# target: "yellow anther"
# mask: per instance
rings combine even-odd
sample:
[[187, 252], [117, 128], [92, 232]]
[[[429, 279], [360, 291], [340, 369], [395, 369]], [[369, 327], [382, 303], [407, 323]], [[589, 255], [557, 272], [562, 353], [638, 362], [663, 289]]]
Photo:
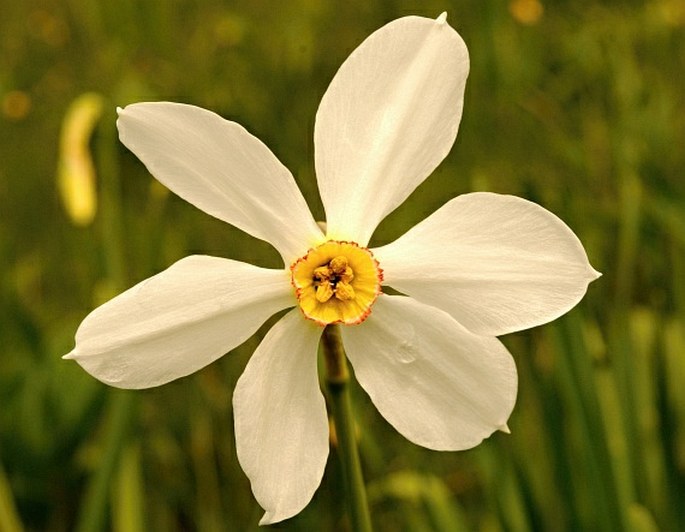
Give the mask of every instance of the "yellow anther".
[[323, 266], [316, 268], [314, 271], [314, 278], [321, 281], [325, 280], [329, 280], [332, 274], [331, 269], [327, 266]]
[[344, 301], [351, 300], [355, 298], [355, 292], [353, 287], [349, 284], [345, 282], [338, 282], [335, 291], [335, 295], [338, 300]]
[[352, 269], [348, 266], [345, 270], [340, 276], [340, 281], [344, 283], [350, 283], [354, 278], [354, 274]]
[[324, 303], [328, 301], [334, 295], [333, 289], [330, 282], [324, 281], [316, 287], [316, 292], [315, 296], [317, 301]]
[[344, 256], [336, 256], [330, 261], [329, 266], [330, 269], [334, 274], [339, 276], [342, 275], [349, 269], [348, 264], [348, 259]]

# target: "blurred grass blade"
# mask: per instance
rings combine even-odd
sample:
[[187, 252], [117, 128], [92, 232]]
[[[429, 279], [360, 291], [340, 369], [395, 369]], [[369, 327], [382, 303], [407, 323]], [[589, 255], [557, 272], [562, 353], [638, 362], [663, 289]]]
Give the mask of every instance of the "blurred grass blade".
[[20, 532], [24, 530], [19, 517], [15, 504], [14, 499], [9, 481], [5, 473], [4, 467], [0, 463], [0, 530], [4, 532]]
[[634, 172], [626, 172], [620, 184], [620, 209], [619, 214], [620, 228], [617, 253], [618, 253], [615, 275], [616, 281], [616, 310], [621, 311], [627, 309], [634, 289], [635, 264], [638, 257], [640, 224], [642, 219], [643, 187], [639, 177]]
[[129, 431], [135, 399], [135, 393], [128, 390], [112, 390], [109, 394], [110, 403], [107, 412], [108, 427], [104, 432], [105, 439], [104, 448], [98, 469], [92, 475], [81, 507], [76, 530], [80, 532], [97, 532], [105, 529], [107, 503], [124, 444]]
[[63, 205], [69, 217], [74, 224], [80, 226], [89, 225], [93, 220], [97, 211], [96, 182], [95, 169], [90, 151], [89, 143], [96, 124], [102, 115], [103, 105], [103, 98], [95, 93], [85, 93], [75, 99], [69, 107], [63, 121], [60, 138], [60, 146], [58, 166], [58, 188]]
[[[415, 525], [406, 529], [417, 530], [421, 527], [430, 530], [449, 532], [469, 530], [462, 508], [458, 503], [449, 489], [440, 478], [411, 471], [402, 471], [391, 474], [380, 480], [370, 484], [368, 488], [369, 499], [375, 507], [383, 499], [395, 499], [405, 503], [405, 509], [404, 516], [407, 522]], [[432, 523], [432, 527], [425, 526], [427, 522]]]
[[499, 521], [503, 529], [518, 532], [526, 532], [532, 529], [518, 475], [515, 470], [510, 455], [503, 451], [505, 447], [497, 448], [492, 441], [478, 449], [479, 463], [484, 472], [484, 477], [487, 481], [485, 488], [488, 492], [491, 507], [498, 510]]
[[204, 402], [194, 403], [198, 406], [191, 422], [191, 454], [194, 476], [197, 483], [197, 513], [195, 520], [203, 531], [218, 531], [223, 530], [221, 500], [221, 481], [218, 474], [216, 461], [217, 451], [214, 447], [215, 437], [211, 418], [208, 412], [207, 406]]
[[681, 471], [685, 470], [685, 386], [682, 385], [685, 381], [685, 324], [680, 320], [675, 319], [667, 323], [664, 335], [665, 372], [667, 401], [672, 416], [673, 444], [675, 465], [677, 469]]
[[[590, 353], [585, 342], [580, 318], [576, 312], [572, 312], [549, 328], [556, 333], [556, 337], [560, 376], [560, 388], [565, 395], [572, 416], [578, 421], [578, 431], [577, 436], [581, 451], [586, 454], [587, 464], [573, 464], [573, 470], [577, 472], [579, 485], [587, 485], [587, 494], [590, 498], [586, 501], [588, 515], [592, 515], [592, 523], [585, 523], [586, 527], [607, 530], [626, 530], [626, 517], [623, 511], [628, 502], [624, 497], [631, 490], [624, 485], [618, 485], [625, 478], [616, 478], [615, 471], [617, 466], [616, 457], [611, 454], [608, 441], [608, 428], [604, 422], [597, 392], [598, 387]], [[570, 449], [569, 458], [575, 460], [575, 453]]]
[[114, 480], [112, 526], [113, 532], [142, 532], [146, 530], [144, 514], [146, 506], [145, 501], [145, 489], [141, 469], [141, 459], [140, 444], [131, 442], [124, 450], [121, 457], [119, 470]]
[[642, 308], [633, 310], [630, 316], [630, 323], [634, 376], [633, 380], [635, 387], [632, 393], [635, 397], [636, 410], [633, 414], [637, 431], [637, 439], [631, 442], [639, 467], [635, 469], [642, 475], [635, 480], [641, 501], [646, 502], [654, 514], [666, 517], [672, 513], [668, 500], [668, 492], [666, 476], [666, 462], [663, 443], [661, 439], [661, 429], [659, 416], [660, 400], [657, 353], [657, 336], [660, 326], [658, 314], [650, 309]]
[[630, 532], [659, 532], [659, 528], [649, 510], [643, 506], [638, 504], [632, 504], [628, 509], [628, 515], [630, 526]]
[[113, 105], [108, 104], [108, 109], [103, 114], [103, 118], [98, 129], [98, 141], [95, 147], [97, 167], [100, 175], [101, 233], [101, 242], [105, 255], [106, 277], [117, 293], [127, 288], [127, 272], [125, 267], [123, 234], [124, 228], [121, 184], [120, 173], [120, 164], [118, 156], [118, 138], [115, 109]]

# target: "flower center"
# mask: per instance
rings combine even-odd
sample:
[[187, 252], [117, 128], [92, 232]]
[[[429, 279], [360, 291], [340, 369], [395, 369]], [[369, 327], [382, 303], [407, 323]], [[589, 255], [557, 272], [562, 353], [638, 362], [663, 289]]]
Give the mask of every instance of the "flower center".
[[291, 276], [300, 307], [305, 317], [323, 325], [335, 323], [358, 324], [365, 320], [370, 313], [373, 304], [381, 291], [382, 272], [369, 249], [363, 248], [352, 242], [338, 241], [329, 241], [313, 249], [291, 265]]

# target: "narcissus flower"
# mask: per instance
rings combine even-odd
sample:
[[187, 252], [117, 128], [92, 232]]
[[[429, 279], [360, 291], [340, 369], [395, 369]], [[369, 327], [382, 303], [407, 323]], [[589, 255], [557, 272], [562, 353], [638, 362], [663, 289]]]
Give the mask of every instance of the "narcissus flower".
[[[98, 380], [121, 388], [145, 388], [160, 385], [197, 371], [245, 341], [273, 314], [292, 307], [269, 331], [249, 361], [233, 395], [238, 458], [265, 513], [261, 523], [273, 523], [295, 515], [309, 502], [321, 479], [329, 450], [327, 412], [317, 376], [317, 349], [324, 325], [340, 323], [346, 352], [359, 382], [380, 412], [409, 441], [435, 450], [459, 450], [473, 447], [498, 429], [505, 430], [517, 394], [517, 373], [511, 356], [496, 336], [546, 323], [568, 311], [584, 296], [589, 282], [597, 277], [578, 238], [562, 221], [540, 206], [523, 199], [490, 193], [470, 193], [454, 198], [391, 244], [369, 250], [368, 243], [380, 221], [401, 204], [444, 158], [453, 145], [460, 122], [469, 61], [466, 45], [442, 14], [437, 20], [411, 16], [393, 21], [368, 37], [343, 64], [323, 97], [316, 116], [314, 136], [317, 179], [326, 214], [326, 233], [316, 224], [292, 176], [265, 145], [239, 125], [195, 106], [161, 102], [133, 104], [118, 112], [119, 137], [161, 183], [198, 208], [273, 245], [283, 258], [284, 269], [266, 269], [224, 258], [191, 255], [123, 293], [90, 313], [76, 332], [76, 347], [69, 355]], [[382, 286], [390, 286], [405, 295], [383, 294]]]

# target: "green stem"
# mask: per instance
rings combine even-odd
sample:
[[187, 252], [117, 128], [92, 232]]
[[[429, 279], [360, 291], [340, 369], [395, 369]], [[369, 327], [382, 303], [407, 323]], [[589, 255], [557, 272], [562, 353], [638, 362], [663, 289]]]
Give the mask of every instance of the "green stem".
[[322, 340], [326, 369], [326, 381], [332, 408], [338, 444], [338, 449], [343, 468], [343, 475], [348, 499], [353, 531], [358, 532], [372, 532], [372, 527], [355, 434], [355, 428], [349, 390], [349, 372], [338, 325], [328, 325], [324, 330]]

